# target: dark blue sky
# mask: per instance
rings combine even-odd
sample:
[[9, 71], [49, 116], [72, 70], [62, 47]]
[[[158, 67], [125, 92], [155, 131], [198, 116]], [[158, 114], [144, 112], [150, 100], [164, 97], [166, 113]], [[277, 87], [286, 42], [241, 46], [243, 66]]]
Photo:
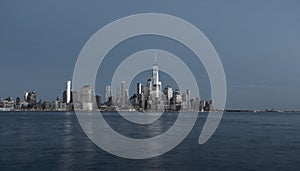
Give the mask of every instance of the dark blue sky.
[[[228, 93], [227, 108], [263, 109], [267, 108], [282, 109], [300, 109], [300, 71], [299, 67], [300, 61], [299, 47], [300, 43], [300, 2], [296, 0], [286, 1], [272, 0], [262, 1], [258, 0], [250, 1], [216, 1], [212, 0], [204, 1], [177, 1], [171, 0], [167, 1], [109, 1], [105, 2], [93, 1], [22, 1], [2, 0], [0, 4], [0, 70], [1, 74], [0, 91], [0, 97], [14, 96], [22, 96], [24, 89], [38, 91], [38, 97], [47, 100], [51, 100], [60, 95], [64, 89], [66, 80], [71, 79], [73, 70], [78, 54], [85, 43], [94, 33], [107, 24], [119, 18], [138, 13], [153, 12], [169, 14], [182, 18], [196, 26], [206, 35], [215, 47], [222, 61], [227, 79], [228, 87]], [[145, 44], [144, 48], [148, 48], [149, 44]], [[198, 66], [192, 66], [195, 70]], [[172, 48], [163, 47], [168, 50]]]

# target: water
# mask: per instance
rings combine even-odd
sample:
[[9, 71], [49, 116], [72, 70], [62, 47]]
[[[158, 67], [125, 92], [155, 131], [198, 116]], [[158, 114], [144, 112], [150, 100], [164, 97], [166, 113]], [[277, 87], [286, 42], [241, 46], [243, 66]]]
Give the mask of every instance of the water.
[[[161, 156], [144, 160], [132, 160], [120, 158], [109, 154], [99, 148], [90, 141], [82, 130], [74, 113], [65, 112], [7, 112], [9, 113], [1, 112], [0, 117], [0, 170], [119, 170], [299, 170], [300, 166], [300, 113], [225, 113], [219, 126], [212, 138], [205, 145], [200, 145], [197, 143], [206, 115], [201, 113], [194, 128], [189, 135], [179, 146], [167, 153]], [[176, 114], [168, 114], [146, 129], [146, 127], [135, 127], [128, 123], [117, 120], [121, 119], [114, 113], [105, 113], [105, 117], [115, 130], [120, 131], [124, 134], [139, 138], [151, 135], [158, 135], [170, 127], [176, 118]]]

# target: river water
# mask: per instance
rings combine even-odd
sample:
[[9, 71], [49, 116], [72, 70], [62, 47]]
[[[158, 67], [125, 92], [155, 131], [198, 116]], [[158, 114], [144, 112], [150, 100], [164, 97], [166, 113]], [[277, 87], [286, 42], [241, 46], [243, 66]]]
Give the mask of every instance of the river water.
[[[157, 157], [143, 160], [134, 160], [117, 157], [108, 153], [97, 146], [88, 138], [79, 125], [76, 115], [72, 112], [0, 112], [0, 170], [231, 170], [300, 170], [300, 113], [225, 113], [218, 128], [215, 133], [205, 145], [198, 145], [198, 139], [207, 115], [201, 112], [193, 129], [184, 141], [167, 153]], [[146, 127], [144, 126], [136, 126], [128, 122], [124, 122], [117, 113], [109, 112], [103, 114], [108, 123], [117, 131], [134, 138], [146, 138], [160, 134], [172, 126], [178, 115], [172, 113], [164, 114], [156, 123]]]

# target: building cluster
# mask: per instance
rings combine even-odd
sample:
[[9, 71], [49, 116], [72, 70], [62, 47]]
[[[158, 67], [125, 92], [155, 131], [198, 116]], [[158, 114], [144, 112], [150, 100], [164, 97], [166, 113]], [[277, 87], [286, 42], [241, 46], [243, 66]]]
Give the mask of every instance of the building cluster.
[[177, 89], [174, 90], [171, 86], [162, 87], [162, 83], [159, 78], [159, 71], [157, 62], [155, 61], [152, 72], [152, 77], [148, 79], [146, 85], [137, 82], [136, 88], [136, 92], [130, 97], [125, 81], [122, 81], [120, 86], [116, 90], [115, 96], [112, 96], [110, 84], [105, 87], [105, 96], [103, 102], [101, 100], [101, 96], [95, 95], [91, 85], [85, 85], [78, 91], [72, 90], [71, 81], [67, 81], [65, 90], [63, 93], [62, 99], [58, 97], [53, 101], [46, 102], [41, 100], [37, 101], [37, 96], [35, 91], [28, 92], [28, 90], [24, 91], [24, 99], [17, 97], [15, 101], [11, 97], [4, 99], [0, 98], [0, 110], [16, 110], [61, 111], [81, 110], [88, 111], [96, 110], [109, 111], [115, 111], [115, 110], [152, 112], [159, 111], [209, 111], [213, 110], [213, 104], [212, 100], [201, 100], [198, 98], [192, 99], [190, 89], [182, 93]]
[[110, 84], [105, 87], [105, 96], [104, 101], [105, 102], [101, 103], [101, 97], [97, 95], [95, 96], [91, 93], [93, 93], [92, 87], [88, 85], [83, 86], [79, 92], [71, 92], [74, 100], [74, 108], [78, 110], [94, 110], [96, 109], [110, 111], [118, 110], [131, 111], [147, 111], [151, 112], [160, 111], [209, 111], [213, 110], [213, 104], [212, 100], [201, 100], [198, 98], [192, 99], [191, 96], [190, 90], [187, 89], [183, 94], [177, 89], [173, 90], [173, 88], [169, 86], [162, 88], [162, 83], [159, 79], [159, 72], [158, 65], [155, 60], [152, 72], [152, 77], [148, 79], [145, 86], [141, 83], [137, 83], [136, 88], [136, 92], [129, 98], [129, 92], [126, 86], [125, 81], [122, 81], [120, 86], [118, 87], [114, 96], [112, 96]]
[[0, 111], [13, 111], [11, 110], [18, 111], [68, 111], [73, 110], [73, 107], [71, 99], [71, 81], [68, 81], [67, 84], [66, 91], [64, 91], [63, 95], [63, 99], [62, 101], [60, 97], [57, 97], [55, 101], [47, 101], [37, 100], [37, 96], [35, 91], [29, 91], [25, 90], [24, 93], [23, 99], [19, 98], [18, 96], [14, 102], [13, 97], [9, 97], [5, 99], [0, 98]]

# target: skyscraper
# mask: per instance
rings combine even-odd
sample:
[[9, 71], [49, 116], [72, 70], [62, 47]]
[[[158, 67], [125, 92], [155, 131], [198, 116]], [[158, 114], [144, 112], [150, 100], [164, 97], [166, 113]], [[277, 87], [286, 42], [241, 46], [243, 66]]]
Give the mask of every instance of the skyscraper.
[[190, 91], [188, 88], [186, 91], [186, 97], [187, 107], [189, 111], [191, 107], [190, 102]]
[[14, 104], [16, 104], [16, 108], [19, 109], [21, 108], [21, 100], [18, 96], [16, 99], [16, 103]]
[[28, 91], [26, 89], [24, 92], [24, 101], [27, 102], [28, 95]]
[[70, 103], [71, 99], [71, 81], [67, 81], [66, 86], [66, 103]]
[[125, 81], [122, 81], [121, 84], [121, 106], [124, 107], [125, 107], [125, 102], [127, 101], [125, 97], [125, 92], [126, 94], [125, 89], [126, 91]]
[[167, 85], [164, 89], [164, 100], [163, 98], [165, 106], [165, 110], [169, 110], [171, 106], [171, 99], [173, 96], [173, 91], [172, 87], [168, 86]]
[[124, 102], [124, 107], [127, 108], [128, 106], [128, 102], [129, 98], [128, 89], [125, 89]]
[[116, 92], [116, 99], [114, 100], [114, 104], [119, 107], [121, 104], [121, 95], [120, 88], [118, 85]]
[[179, 111], [181, 109], [182, 97], [180, 94], [180, 92], [177, 88], [174, 92], [173, 90], [173, 97], [171, 99], [172, 110], [177, 111]]
[[142, 84], [141, 83], [137, 83], [137, 95], [140, 95], [142, 92]]
[[28, 107], [31, 108], [35, 108], [37, 102], [36, 99], [36, 92], [34, 91], [30, 91], [32, 92], [29, 92], [27, 97]]
[[155, 56], [155, 63], [153, 65], [153, 74], [152, 72], [153, 80], [153, 85], [157, 85], [159, 82], [159, 74], [157, 61], [156, 54]]
[[100, 109], [101, 107], [101, 96], [97, 95], [96, 94], [96, 99], [97, 109]]
[[141, 83], [137, 83], [137, 101], [139, 102], [135, 103], [139, 106], [136, 108], [143, 110], [144, 110], [144, 94], [143, 85]]
[[155, 98], [160, 98], [161, 84], [161, 82], [159, 80], [159, 71], [158, 67], [156, 53], [155, 56], [155, 63], [153, 65], [152, 77], [153, 79], [153, 86], [154, 90], [152, 91], [155, 91]]
[[168, 101], [169, 100], [173, 97], [173, 92], [172, 87], [168, 86], [167, 85], [164, 89], [164, 93], [166, 96]]
[[[162, 86], [161, 82], [159, 79], [159, 72], [156, 55], [155, 53], [155, 61], [153, 65], [152, 72], [152, 76], [151, 78], [147, 80], [147, 85], [145, 86], [144, 95], [143, 93], [144, 97], [143, 99], [145, 102], [145, 110], [157, 111], [158, 110], [163, 110], [164, 106], [164, 102], [163, 101], [161, 92]], [[139, 86], [138, 84], [138, 88], [139, 90]]]
[[148, 99], [150, 99], [151, 93], [152, 95], [153, 88], [152, 84], [153, 82], [153, 78], [151, 78], [147, 80], [147, 89], [146, 94]]
[[82, 103], [82, 109], [85, 110], [91, 110], [93, 109], [92, 96], [92, 87], [90, 85], [87, 85], [83, 86], [80, 92], [80, 99]]
[[106, 102], [108, 102], [110, 97], [111, 97], [111, 90], [110, 85], [107, 85], [106, 88], [105, 101]]

